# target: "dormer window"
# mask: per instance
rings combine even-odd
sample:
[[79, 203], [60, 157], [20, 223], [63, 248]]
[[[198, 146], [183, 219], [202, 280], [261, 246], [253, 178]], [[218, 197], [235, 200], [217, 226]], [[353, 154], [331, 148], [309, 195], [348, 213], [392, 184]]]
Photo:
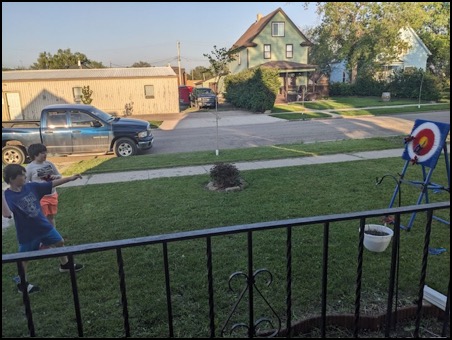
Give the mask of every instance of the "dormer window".
[[284, 37], [284, 22], [273, 22], [272, 25], [272, 36], [275, 37]]

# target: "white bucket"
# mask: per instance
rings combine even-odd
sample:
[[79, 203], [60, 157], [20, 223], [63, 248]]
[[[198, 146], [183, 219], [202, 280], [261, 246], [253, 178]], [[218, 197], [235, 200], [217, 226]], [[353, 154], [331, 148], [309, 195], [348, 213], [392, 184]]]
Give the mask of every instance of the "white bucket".
[[[388, 246], [393, 236], [393, 230], [383, 225], [370, 224], [366, 224], [365, 227], [364, 240], [364, 244], [365, 248], [371, 251], [378, 252], [383, 252]], [[381, 236], [368, 234], [365, 232], [370, 230], [381, 232], [388, 235]]]
[[387, 102], [391, 100], [391, 96], [390, 92], [383, 92], [381, 97], [382, 101]]

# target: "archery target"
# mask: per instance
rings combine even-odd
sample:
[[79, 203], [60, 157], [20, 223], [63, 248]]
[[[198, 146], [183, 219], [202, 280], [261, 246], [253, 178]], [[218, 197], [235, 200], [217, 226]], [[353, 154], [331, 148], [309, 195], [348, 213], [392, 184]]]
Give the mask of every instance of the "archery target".
[[438, 150], [441, 146], [441, 134], [439, 129], [437, 125], [431, 122], [425, 122], [420, 125], [412, 132], [413, 140], [408, 143], [407, 148], [408, 153], [410, 158], [414, 159], [416, 156], [419, 163], [423, 163], [429, 160]]
[[405, 147], [402, 158], [415, 164], [418, 164], [432, 168], [436, 166], [438, 160], [443, 150], [446, 155], [448, 150], [445, 150], [446, 142], [450, 129], [450, 124], [425, 120], [417, 119], [414, 124], [411, 134], [405, 140]]

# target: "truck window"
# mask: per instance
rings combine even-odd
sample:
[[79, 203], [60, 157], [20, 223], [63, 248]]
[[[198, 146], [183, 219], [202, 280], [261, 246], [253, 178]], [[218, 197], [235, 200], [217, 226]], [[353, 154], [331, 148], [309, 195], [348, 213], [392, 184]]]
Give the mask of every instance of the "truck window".
[[87, 113], [78, 111], [71, 111], [70, 114], [70, 118], [73, 127], [90, 127], [94, 121], [95, 119]]
[[47, 118], [47, 126], [50, 128], [67, 127], [66, 112], [49, 112]]

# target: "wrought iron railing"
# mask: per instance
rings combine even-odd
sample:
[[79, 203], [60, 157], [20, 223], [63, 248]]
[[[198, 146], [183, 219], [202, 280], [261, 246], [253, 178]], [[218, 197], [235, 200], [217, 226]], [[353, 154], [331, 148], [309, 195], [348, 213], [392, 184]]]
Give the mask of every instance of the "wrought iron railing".
[[[394, 231], [389, 280], [389, 287], [385, 320], [384, 335], [389, 338], [394, 322], [394, 295], [397, 290], [397, 275], [400, 235], [400, 220], [402, 215], [423, 212], [427, 212], [421, 268], [419, 275], [419, 288], [414, 336], [418, 336], [423, 307], [423, 288], [425, 284], [432, 219], [434, 211], [450, 209], [450, 202], [428, 204], [350, 213], [284, 220], [192, 231], [81, 245], [32, 252], [8, 254], [2, 255], [2, 265], [16, 262], [20, 279], [25, 283], [25, 277], [20, 261], [39, 260], [67, 255], [72, 265], [76, 254], [89, 254], [95, 256], [96, 253], [116, 250], [119, 280], [118, 284], [121, 294], [122, 319], [124, 336], [128, 337], [132, 336], [129, 319], [128, 298], [124, 268], [123, 249], [133, 247], [162, 244], [163, 255], [168, 323], [168, 337], [175, 337], [173, 318], [172, 294], [170, 282], [170, 262], [168, 254], [168, 244], [172, 242], [199, 239], [206, 239], [206, 253], [207, 291], [209, 316], [205, 323], [209, 330], [208, 337], [226, 336], [239, 329], [246, 330], [247, 337], [268, 336], [281, 336], [290, 337], [294, 336], [292, 314], [292, 293], [294, 289], [292, 282], [292, 231], [305, 226], [318, 224], [323, 225], [323, 237], [321, 287], [320, 335], [325, 338], [327, 325], [327, 301], [329, 233], [332, 222], [359, 220], [359, 241], [356, 245], [357, 257], [355, 289], [353, 334], [356, 338], [360, 334], [361, 320], [361, 282], [363, 274], [363, 255], [364, 227], [368, 218], [394, 215]], [[230, 277], [228, 286], [232, 289], [232, 281], [242, 278], [245, 282], [237, 301], [231, 304], [231, 309], [225, 320], [216, 321], [214, 281], [212, 266], [213, 254], [211, 241], [213, 237], [236, 234], [247, 233], [247, 271], [233, 273]], [[263, 276], [268, 278], [268, 285], [273, 281], [272, 273], [265, 269], [256, 269], [253, 254], [253, 233], [276, 229], [286, 229], [285, 261], [286, 283], [285, 315], [280, 315], [273, 309], [268, 300], [255, 284], [256, 278]], [[79, 298], [76, 273], [72, 268], [70, 275], [78, 336], [84, 336], [84, 327]], [[32, 307], [28, 293], [24, 292], [23, 299], [29, 335], [36, 336]], [[245, 295], [248, 301], [247, 310], [247, 321], [232, 324], [231, 317]], [[256, 320], [254, 308], [256, 298], [262, 299], [272, 313], [267, 317], [262, 317]], [[448, 290], [442, 337], [444, 336], [449, 323], [449, 292]], [[258, 331], [266, 323], [266, 332]]]

